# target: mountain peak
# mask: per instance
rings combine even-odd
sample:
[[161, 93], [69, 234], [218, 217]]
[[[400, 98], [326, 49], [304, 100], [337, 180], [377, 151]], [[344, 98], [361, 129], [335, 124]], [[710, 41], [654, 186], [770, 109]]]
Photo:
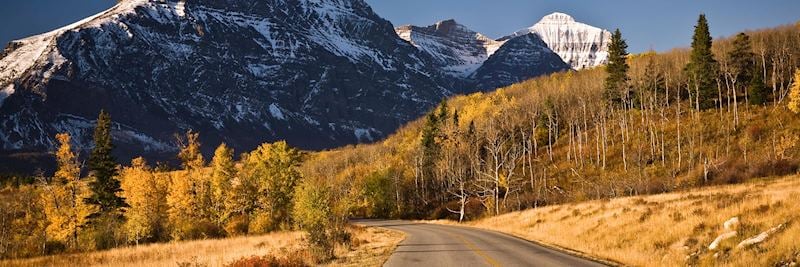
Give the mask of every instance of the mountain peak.
[[541, 19], [539, 23], [556, 23], [560, 24], [572, 22], [575, 22], [575, 19], [571, 16], [567, 14], [559, 12], [555, 12], [545, 16]]
[[475, 70], [505, 42], [496, 41], [480, 33], [474, 31], [458, 23], [453, 19], [445, 19], [432, 25], [421, 27], [410, 25], [398, 27], [396, 31], [398, 35], [432, 57], [445, 72], [455, 77], [465, 78]]
[[445, 27], [459, 25], [454, 19], [450, 18], [451, 19], [442, 20], [434, 24], [440, 27]]
[[539, 37], [555, 52], [567, 63], [571, 65], [574, 70], [597, 66], [606, 63], [607, 59], [607, 47], [611, 35], [609, 31], [576, 21], [573, 17], [567, 14], [558, 12], [555, 12], [543, 17], [539, 22], [532, 26], [516, 32], [508, 36], [503, 37], [497, 40], [502, 41], [530, 33], [534, 33]]
[[453, 19], [448, 19], [440, 21], [429, 27], [432, 30], [440, 34], [445, 35], [451, 34], [453, 32], [467, 32], [471, 33], [473, 32], [464, 26], [458, 23]]

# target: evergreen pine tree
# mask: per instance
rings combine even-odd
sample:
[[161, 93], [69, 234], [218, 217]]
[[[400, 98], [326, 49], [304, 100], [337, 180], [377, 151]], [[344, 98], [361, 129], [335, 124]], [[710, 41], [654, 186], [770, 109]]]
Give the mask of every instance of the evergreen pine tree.
[[612, 34], [609, 49], [608, 63], [606, 66], [606, 71], [608, 75], [605, 79], [603, 96], [605, 100], [611, 103], [619, 104], [628, 93], [626, 89], [628, 78], [627, 74], [629, 67], [626, 60], [628, 54], [626, 50], [628, 46], [623, 38], [619, 29], [616, 29], [614, 33]]
[[446, 101], [442, 101], [439, 106], [438, 109], [438, 120], [443, 123], [444, 123], [448, 120], [450, 115], [449, 112], [449, 108]]
[[748, 95], [750, 104], [757, 105], [762, 105], [766, 103], [768, 95], [767, 88], [763, 81], [762, 75], [760, 71], [751, 71], [752, 74], [749, 83], [747, 90]]
[[695, 27], [692, 44], [691, 43], [692, 50], [690, 56], [690, 60], [685, 69], [690, 82], [690, 86], [694, 89], [697, 97], [696, 103], [701, 110], [709, 109], [714, 107], [717, 94], [717, 89], [715, 84], [718, 71], [718, 65], [711, 50], [712, 44], [708, 23], [704, 14], [701, 14]]
[[754, 67], [753, 55], [750, 38], [746, 33], [738, 33], [733, 42], [733, 48], [728, 54], [728, 60], [730, 63], [731, 73], [738, 82], [750, 81], [752, 78]]
[[109, 114], [101, 109], [94, 132], [94, 147], [91, 152], [89, 163], [90, 173], [95, 179], [88, 184], [92, 192], [91, 197], [87, 198], [86, 203], [99, 206], [100, 212], [110, 212], [127, 206], [124, 199], [117, 194], [122, 190], [120, 183], [117, 177], [118, 173], [117, 164], [111, 153], [114, 147], [111, 136], [111, 119]]
[[421, 143], [423, 150], [425, 154], [429, 154], [431, 152], [436, 150], [436, 137], [439, 132], [439, 120], [438, 116], [434, 113], [429, 113], [426, 118], [425, 124], [422, 130], [422, 138]]

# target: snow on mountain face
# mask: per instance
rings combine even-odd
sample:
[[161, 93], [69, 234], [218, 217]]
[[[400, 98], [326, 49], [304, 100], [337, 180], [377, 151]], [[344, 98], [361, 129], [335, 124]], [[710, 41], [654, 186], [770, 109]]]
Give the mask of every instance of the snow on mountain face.
[[460, 78], [464, 78], [468, 76], [478, 68], [498, 49], [503, 45], [504, 41], [496, 41], [482, 34], [473, 31], [451, 19], [438, 22], [436, 24], [425, 27], [421, 27], [409, 25], [399, 27], [395, 29], [398, 35], [403, 39], [411, 43], [422, 51], [430, 55], [441, 68], [446, 72], [452, 75]]
[[557, 12], [543, 17], [540, 21], [531, 27], [516, 32], [499, 40], [504, 40], [530, 33], [533, 33], [540, 37], [544, 42], [566, 62], [571, 65], [573, 69], [583, 69], [605, 64], [608, 56], [607, 48], [610, 41], [611, 34], [609, 31], [575, 21], [572, 17], [566, 14]]
[[510, 39], [498, 50], [474, 73], [472, 78], [476, 81], [476, 89], [484, 91], [501, 87], [524, 81], [528, 79], [543, 75], [570, 69], [570, 65], [566, 64], [559, 56], [549, 49], [545, 43], [537, 36], [533, 34], [528, 34], [515, 37]]
[[193, 1], [125, 0], [109, 10], [58, 30], [12, 42], [0, 55], [0, 140], [0, 150], [48, 150], [54, 147], [54, 135], [59, 132], [72, 132], [78, 145], [88, 145], [93, 121], [100, 109], [108, 110], [114, 120], [114, 135], [120, 151], [130, 152], [127, 156], [144, 152], [173, 153], [172, 134], [191, 129], [199, 132], [208, 150], [223, 141], [239, 151], [251, 149], [262, 142], [285, 139], [291, 144], [309, 149], [329, 148], [385, 136], [403, 123], [415, 118], [453, 92], [445, 85], [453, 83], [434, 66], [429, 56], [398, 37], [390, 22], [378, 17], [363, 0], [197, 0]]

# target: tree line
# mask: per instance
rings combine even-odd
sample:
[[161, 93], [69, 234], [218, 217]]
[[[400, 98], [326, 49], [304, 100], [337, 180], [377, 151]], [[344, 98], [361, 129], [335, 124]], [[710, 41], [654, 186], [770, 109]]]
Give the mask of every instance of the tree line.
[[112, 154], [111, 118], [108, 113], [101, 110], [94, 133], [94, 143], [88, 162], [88, 176], [81, 176], [83, 166], [79, 162], [68, 133], [57, 134], [58, 147], [54, 153], [58, 167], [53, 177], [38, 177], [34, 184], [3, 188], [0, 195], [0, 258], [17, 258], [68, 252], [83, 252], [144, 243], [224, 237], [265, 233], [278, 230], [307, 229], [310, 234], [311, 248], [321, 260], [331, 258], [334, 242], [346, 242], [349, 236], [344, 230], [344, 220], [335, 220], [329, 204], [332, 200], [323, 188], [304, 183], [298, 168], [306, 154], [292, 147], [285, 142], [266, 143], [234, 160], [234, 151], [223, 143], [217, 147], [209, 163], [200, 152], [199, 134], [191, 131], [177, 137], [181, 167], [178, 171], [152, 167], [141, 157], [133, 159], [127, 167], [119, 166]]

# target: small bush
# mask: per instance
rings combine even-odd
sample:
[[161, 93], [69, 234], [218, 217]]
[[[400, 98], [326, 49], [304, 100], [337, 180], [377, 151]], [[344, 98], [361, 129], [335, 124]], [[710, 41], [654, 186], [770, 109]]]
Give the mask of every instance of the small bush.
[[670, 215], [670, 217], [674, 220], [672, 221], [678, 222], [683, 221], [685, 218], [681, 212], [680, 212], [677, 211]]
[[[726, 161], [716, 168], [712, 168], [709, 173], [709, 184], [731, 184], [743, 182], [749, 179], [756, 178], [774, 176], [782, 176], [796, 173], [799, 165], [797, 161], [789, 159], [773, 159], [754, 162], [747, 162], [737, 159]], [[699, 179], [702, 180], [701, 176]]]
[[295, 200], [293, 214], [297, 224], [308, 233], [309, 250], [318, 262], [323, 262], [333, 258], [334, 238], [340, 238], [336, 235], [338, 227], [337, 227], [332, 208], [333, 201], [331, 197], [330, 189], [325, 186], [318, 186], [307, 180], [297, 189]]
[[648, 219], [653, 215], [653, 211], [649, 208], [647, 208], [643, 214], [639, 217], [639, 221], [642, 222], [646, 221]]
[[254, 214], [252, 220], [249, 221], [248, 232], [252, 234], [258, 234], [267, 233], [275, 230], [275, 224], [271, 215], [265, 212], [259, 212]]
[[208, 265], [199, 262], [197, 257], [193, 257], [188, 261], [178, 262], [175, 264], [179, 267], [205, 267]]
[[229, 219], [225, 226], [225, 232], [230, 236], [235, 236], [244, 235], [248, 233], [249, 219], [246, 215], [239, 215], [233, 217]]
[[66, 245], [62, 242], [58, 241], [47, 241], [45, 244], [45, 253], [48, 255], [57, 254], [65, 252], [67, 249]]
[[197, 221], [189, 222], [185, 222], [179, 225], [176, 225], [176, 229], [179, 239], [187, 240], [198, 239], [213, 238], [224, 237], [226, 232], [214, 223], [210, 221], [206, 220], [199, 220]]
[[300, 267], [311, 266], [305, 262], [303, 258], [303, 253], [287, 253], [286, 257], [276, 257], [272, 255], [264, 256], [253, 256], [241, 258], [237, 260], [226, 265], [228, 267]]

